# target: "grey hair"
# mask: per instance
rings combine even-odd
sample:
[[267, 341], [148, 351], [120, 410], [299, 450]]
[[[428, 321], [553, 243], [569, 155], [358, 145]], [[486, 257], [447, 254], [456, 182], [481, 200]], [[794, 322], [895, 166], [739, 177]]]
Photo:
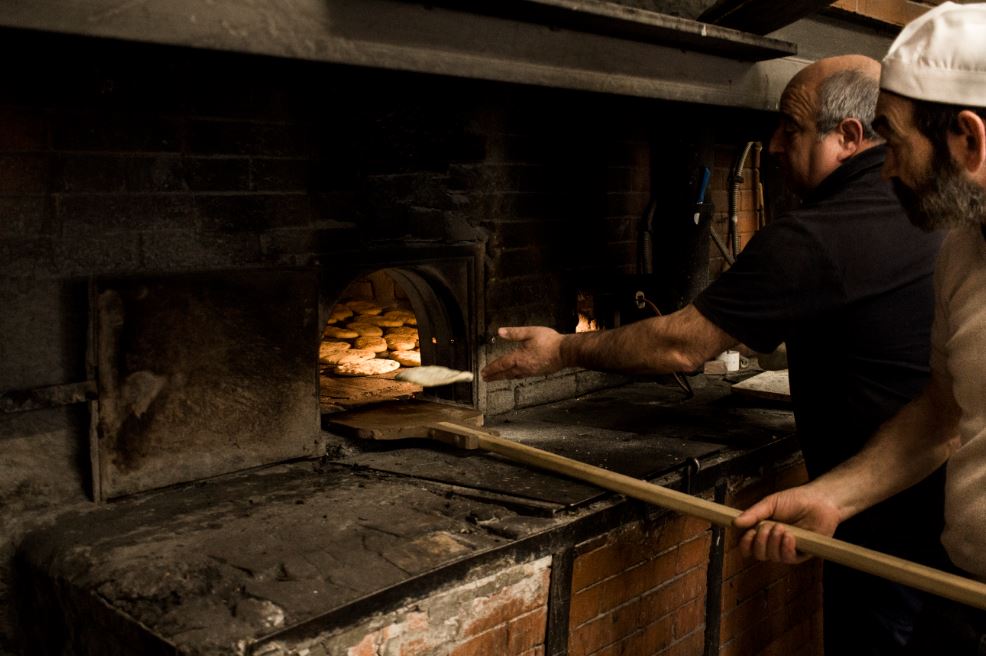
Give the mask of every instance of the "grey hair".
[[868, 140], [881, 140], [872, 126], [879, 89], [879, 81], [871, 76], [858, 69], [850, 69], [837, 72], [828, 77], [819, 85], [816, 123], [819, 139], [833, 130], [846, 118], [854, 118], [859, 120], [863, 127], [863, 137]]

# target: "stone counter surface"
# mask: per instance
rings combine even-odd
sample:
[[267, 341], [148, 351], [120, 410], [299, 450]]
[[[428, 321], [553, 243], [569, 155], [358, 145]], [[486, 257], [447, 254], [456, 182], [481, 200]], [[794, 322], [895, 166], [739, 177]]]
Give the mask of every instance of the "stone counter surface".
[[[433, 491], [413, 480], [387, 478], [324, 464], [303, 463], [280, 466], [189, 488], [157, 494], [62, 518], [53, 527], [32, 534], [21, 548], [29, 579], [52, 583], [50, 590], [37, 592], [64, 598], [35, 600], [52, 610], [62, 605], [86, 614], [86, 594], [106, 604], [105, 625], [75, 623], [73, 642], [109, 646], [107, 631], [117, 634], [122, 654], [127, 652], [128, 628], [133, 621], [161, 640], [154, 653], [170, 644], [181, 654], [227, 654], [276, 629], [307, 620], [441, 566], [506, 543], [507, 539], [480, 527], [474, 518], [503, 516], [504, 510]], [[53, 636], [48, 621], [37, 623], [40, 633], [31, 639], [43, 643]]]
[[[34, 531], [19, 545], [14, 584], [20, 624], [34, 653], [113, 654], [162, 654], [299, 653], [264, 651], [263, 645], [298, 643], [306, 636], [341, 629], [462, 580], [479, 580], [548, 557], [562, 545], [617, 525], [630, 504], [609, 494], [576, 507], [553, 508], [548, 504], [511, 503], [508, 497], [465, 494], [465, 487], [374, 469], [366, 464], [346, 464], [360, 447], [335, 437], [336, 449], [325, 460], [289, 463], [67, 512], [48, 527]], [[703, 474], [710, 481], [742, 461], [744, 469], [791, 451], [791, 441], [777, 432], [793, 425], [788, 411], [750, 411], [747, 428], [735, 427], [739, 434], [771, 434], [769, 448], [722, 445]], [[699, 393], [692, 416], [721, 397], [722, 388]], [[678, 469], [657, 482], [681, 488], [685, 483]], [[548, 407], [548, 414], [572, 415], [563, 407]], [[665, 404], [681, 415], [680, 402]], [[489, 586], [513, 584], [490, 578]], [[494, 457], [469, 455], [472, 462]]]

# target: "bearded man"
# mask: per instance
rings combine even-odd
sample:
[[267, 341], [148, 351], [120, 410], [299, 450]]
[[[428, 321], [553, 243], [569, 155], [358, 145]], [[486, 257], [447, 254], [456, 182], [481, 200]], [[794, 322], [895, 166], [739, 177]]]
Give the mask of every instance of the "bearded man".
[[[931, 381], [920, 395], [884, 425], [857, 456], [812, 482], [765, 498], [737, 518], [735, 527], [745, 530], [740, 548], [758, 558], [793, 563], [804, 559], [796, 550], [796, 540], [781, 525], [760, 521], [774, 519], [827, 534], [864, 509], [911, 486], [946, 462], [945, 525], [941, 539], [956, 572], [986, 582], [986, 47], [986, 4], [957, 5], [947, 1], [906, 25], [883, 61], [875, 127], [886, 139], [888, 151], [882, 174], [890, 178], [912, 222], [926, 229], [949, 228], [935, 269], [936, 308], [932, 332]], [[920, 616], [908, 653], [957, 656], [986, 654], [986, 613], [939, 599]]]

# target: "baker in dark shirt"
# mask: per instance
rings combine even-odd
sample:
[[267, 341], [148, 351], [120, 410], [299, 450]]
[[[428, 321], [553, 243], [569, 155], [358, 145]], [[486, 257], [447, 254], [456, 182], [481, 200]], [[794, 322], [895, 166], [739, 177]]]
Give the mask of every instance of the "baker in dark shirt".
[[[726, 349], [741, 343], [759, 352], [769, 352], [786, 342], [797, 427], [809, 476], [816, 477], [857, 452], [876, 428], [922, 390], [929, 376], [929, 345], [933, 306], [932, 269], [941, 237], [919, 231], [908, 222], [889, 184], [879, 179], [885, 151], [871, 125], [878, 91], [879, 63], [863, 56], [845, 56], [817, 61], [797, 74], [782, 93], [780, 123], [771, 140], [770, 152], [778, 158], [790, 186], [803, 198], [803, 208], [779, 217], [754, 237], [732, 266], [683, 310], [609, 331], [563, 335], [544, 327], [501, 328], [497, 334], [520, 347], [487, 365], [482, 374], [486, 381], [547, 374], [569, 366], [637, 373], [691, 372]], [[831, 656], [892, 654], [909, 640], [912, 618], [922, 605], [922, 593], [829, 563], [824, 564], [825, 651]], [[839, 538], [935, 566], [943, 562], [941, 546], [943, 472], [840, 526]]]

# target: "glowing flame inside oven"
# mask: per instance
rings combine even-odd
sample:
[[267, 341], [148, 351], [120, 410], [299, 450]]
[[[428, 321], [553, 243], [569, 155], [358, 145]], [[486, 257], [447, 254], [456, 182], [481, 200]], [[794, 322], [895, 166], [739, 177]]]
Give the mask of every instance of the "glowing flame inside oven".
[[595, 320], [582, 313], [579, 313], [579, 320], [574, 332], [578, 333], [596, 331], [600, 330]]

